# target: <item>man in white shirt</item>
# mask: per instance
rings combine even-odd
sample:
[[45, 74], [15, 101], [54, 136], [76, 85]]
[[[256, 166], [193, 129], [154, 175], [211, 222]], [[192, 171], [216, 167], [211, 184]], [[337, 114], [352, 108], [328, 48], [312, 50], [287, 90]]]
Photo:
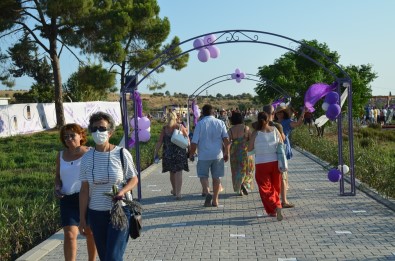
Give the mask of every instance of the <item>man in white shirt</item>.
[[[191, 143], [190, 154], [190, 159], [193, 160], [193, 156], [198, 148], [199, 158], [197, 165], [197, 174], [202, 185], [203, 192], [206, 196], [204, 206], [207, 207], [213, 206], [218, 207], [220, 184], [220, 178], [224, 176], [224, 162], [228, 161], [229, 157], [229, 149], [230, 145], [228, 137], [227, 129], [224, 122], [214, 117], [214, 110], [212, 106], [208, 104], [205, 104], [202, 109], [203, 118], [196, 125]], [[213, 184], [213, 195], [210, 194], [209, 189], [209, 171], [211, 173]]]

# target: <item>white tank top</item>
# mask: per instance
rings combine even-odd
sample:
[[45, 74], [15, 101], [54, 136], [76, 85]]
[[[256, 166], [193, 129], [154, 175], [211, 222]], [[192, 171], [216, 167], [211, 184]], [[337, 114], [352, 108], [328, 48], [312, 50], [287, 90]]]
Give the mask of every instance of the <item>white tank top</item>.
[[277, 145], [279, 141], [279, 138], [276, 130], [272, 129], [274, 130], [270, 132], [266, 132], [258, 131], [256, 136], [254, 145], [255, 153], [255, 163], [257, 164], [262, 163], [266, 163], [270, 162], [277, 161]]
[[70, 195], [79, 192], [81, 187], [81, 182], [79, 179], [80, 171], [81, 159], [82, 157], [76, 160], [70, 161], [65, 161], [63, 158], [63, 151], [60, 151], [60, 178], [62, 182], [62, 187], [61, 192], [66, 195]]

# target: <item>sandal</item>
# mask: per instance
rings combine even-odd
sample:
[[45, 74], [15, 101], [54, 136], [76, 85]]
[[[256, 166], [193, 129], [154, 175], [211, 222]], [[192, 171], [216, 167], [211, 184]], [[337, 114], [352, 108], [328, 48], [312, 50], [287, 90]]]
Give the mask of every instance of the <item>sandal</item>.
[[244, 195], [248, 195], [248, 192], [245, 186], [244, 185], [243, 183], [241, 186], [241, 190]]
[[293, 208], [295, 205], [291, 203], [282, 203], [282, 208]]
[[278, 221], [282, 221], [283, 219], [282, 213], [281, 210], [283, 209], [279, 208], [276, 208], [277, 219]]
[[212, 204], [212, 198], [213, 198], [211, 194], [207, 194], [206, 197], [204, 205], [206, 207], [210, 207]]

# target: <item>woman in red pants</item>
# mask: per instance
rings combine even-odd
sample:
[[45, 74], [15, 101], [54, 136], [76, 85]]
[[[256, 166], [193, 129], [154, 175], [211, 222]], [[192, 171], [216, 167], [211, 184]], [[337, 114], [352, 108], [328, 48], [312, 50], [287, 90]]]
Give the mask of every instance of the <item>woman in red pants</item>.
[[262, 202], [266, 212], [269, 216], [276, 217], [279, 222], [283, 219], [281, 211], [282, 207], [280, 199], [281, 181], [282, 177], [278, 166], [277, 153], [277, 147], [278, 143], [282, 143], [282, 139], [280, 134], [276, 128], [272, 126], [269, 126], [269, 121], [270, 117], [264, 112], [260, 112], [258, 115], [258, 119], [256, 131], [254, 131], [250, 140], [248, 150], [251, 151], [255, 150], [255, 177]]

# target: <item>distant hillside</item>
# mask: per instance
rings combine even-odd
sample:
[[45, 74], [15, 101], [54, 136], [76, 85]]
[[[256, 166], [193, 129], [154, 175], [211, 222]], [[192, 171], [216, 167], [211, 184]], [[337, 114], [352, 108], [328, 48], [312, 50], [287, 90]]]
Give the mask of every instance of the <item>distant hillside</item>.
[[[178, 105], [183, 106], [187, 104], [187, 98], [177, 98], [173, 96], [156, 96], [149, 94], [141, 94], [142, 101], [145, 108], [149, 108], [149, 110], [161, 110], [165, 106], [174, 105]], [[217, 108], [233, 109], [238, 108], [241, 106], [245, 106], [247, 108], [252, 108], [256, 107], [250, 99], [236, 99], [214, 98], [210, 98], [198, 97], [198, 103], [200, 107], [207, 103], [211, 104]], [[12, 102], [13, 98], [13, 94], [17, 92], [25, 92], [23, 91], [0, 91], [0, 97], [10, 97]], [[119, 93], [110, 93], [108, 97], [107, 101], [119, 101]]]

